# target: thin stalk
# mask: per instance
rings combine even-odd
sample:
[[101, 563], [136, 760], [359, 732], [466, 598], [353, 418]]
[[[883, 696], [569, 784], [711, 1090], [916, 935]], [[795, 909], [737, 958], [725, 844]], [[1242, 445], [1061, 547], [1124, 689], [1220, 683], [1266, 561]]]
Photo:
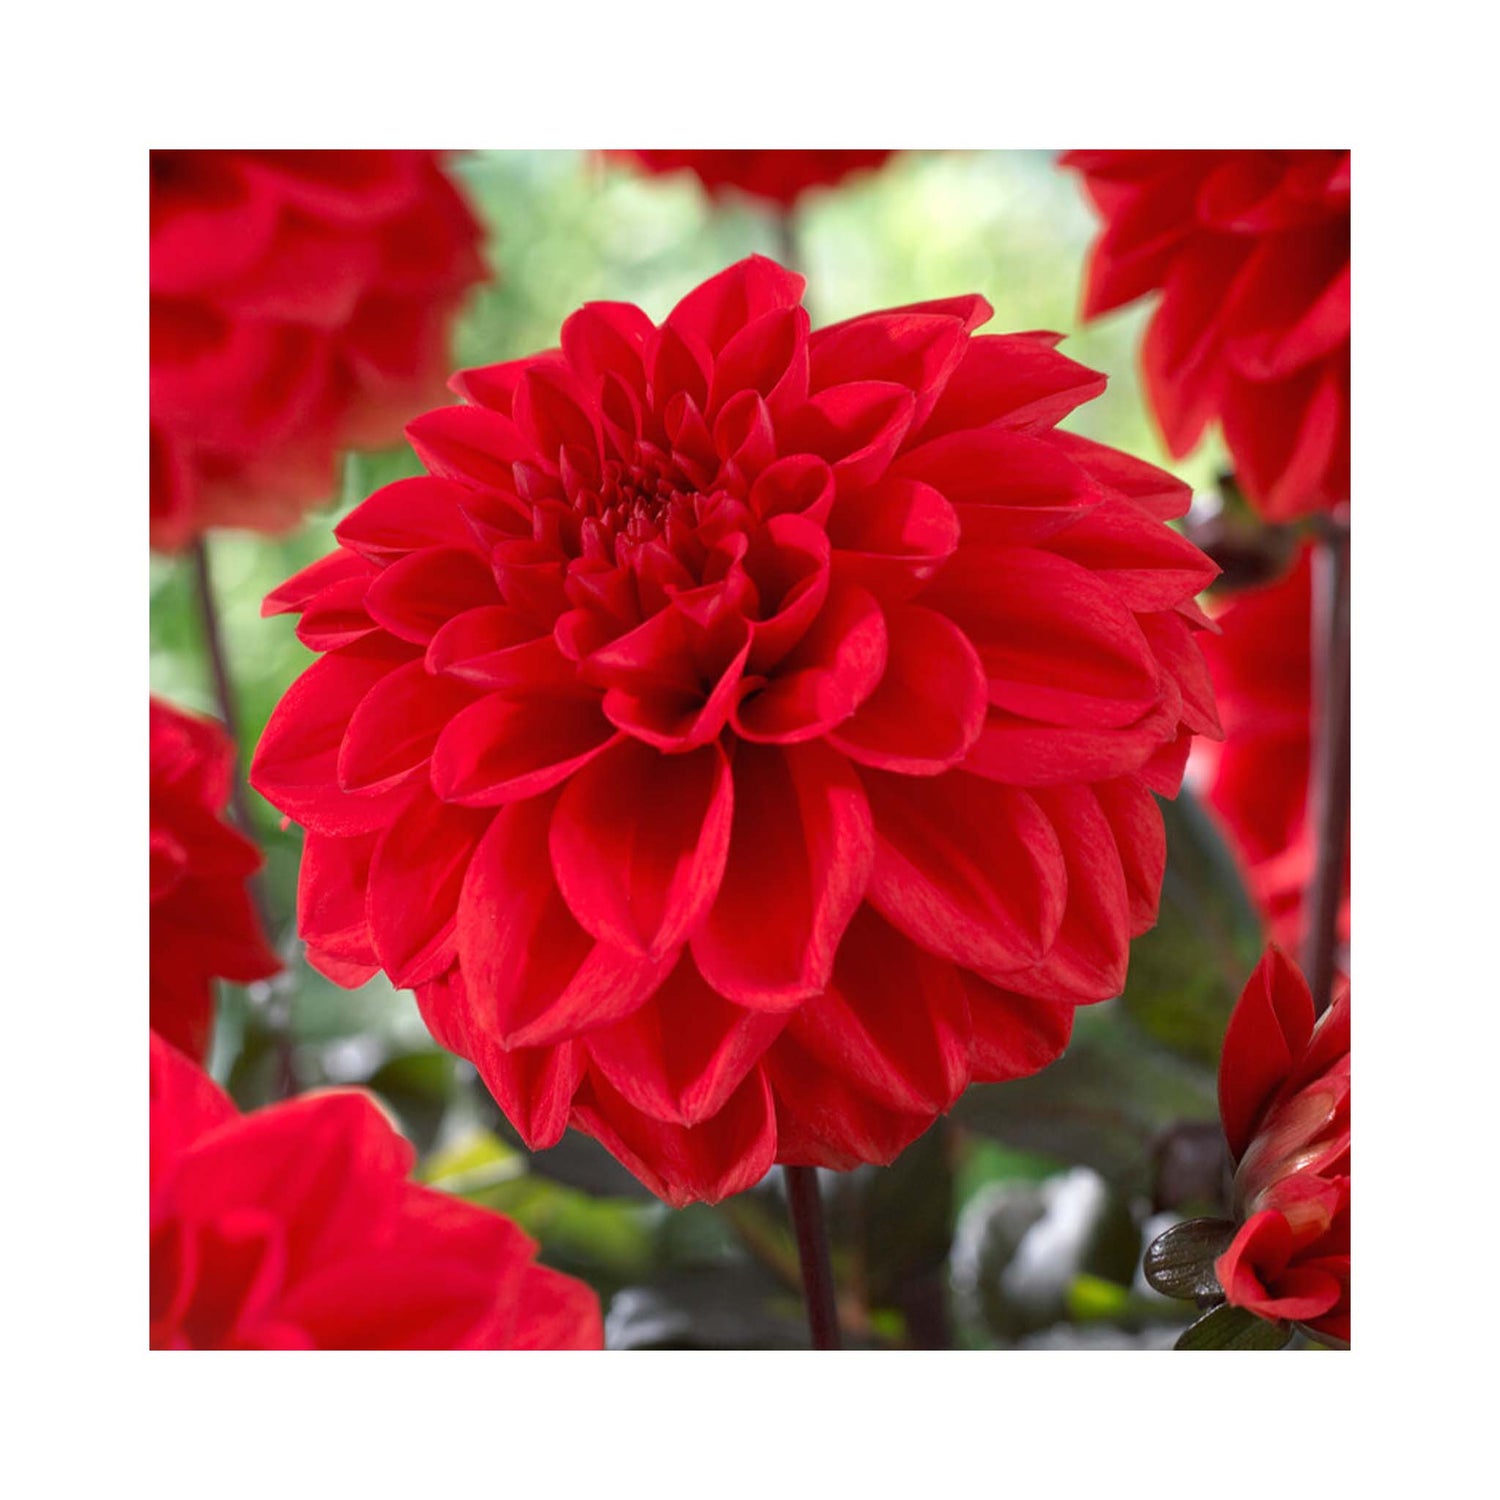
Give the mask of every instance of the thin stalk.
[[1314, 871], [1306, 899], [1304, 948], [1306, 976], [1319, 1014], [1331, 1003], [1338, 947], [1338, 922], [1342, 901], [1350, 823], [1351, 761], [1350, 671], [1350, 537], [1347, 521], [1329, 520], [1323, 524], [1315, 553], [1312, 632], [1313, 702], [1313, 749], [1309, 789], [1309, 812], [1316, 842]]
[[789, 1166], [784, 1168], [788, 1198], [801, 1267], [804, 1299], [813, 1349], [838, 1349], [842, 1347], [835, 1297], [835, 1288], [821, 1196], [815, 1168]]
[[[191, 555], [199, 617], [219, 711], [232, 747], [231, 812], [242, 832], [255, 843], [259, 844], [246, 793], [247, 784], [241, 759], [240, 720], [221, 630], [212, 573], [205, 539], [201, 537], [195, 542]], [[283, 993], [285, 974], [252, 988], [263, 993], [265, 1020], [272, 1034], [278, 1065], [277, 1089], [282, 1098], [297, 1092], [298, 1083], [290, 1029], [290, 997]], [[247, 890], [262, 930], [274, 944], [275, 933], [260, 869], [247, 877]]]

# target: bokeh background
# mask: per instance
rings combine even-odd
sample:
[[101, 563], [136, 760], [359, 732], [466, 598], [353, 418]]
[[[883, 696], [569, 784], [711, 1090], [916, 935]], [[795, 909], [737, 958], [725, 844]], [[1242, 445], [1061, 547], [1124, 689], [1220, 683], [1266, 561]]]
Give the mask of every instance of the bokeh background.
[[[887, 1169], [823, 1175], [847, 1342], [876, 1347], [1168, 1347], [1193, 1310], [1150, 1293], [1138, 1275], [1142, 1246], [1175, 1218], [1222, 1209], [1224, 1168], [1212, 1073], [1229, 1008], [1260, 951], [1262, 936], [1235, 865], [1211, 819], [1187, 793], [1168, 808], [1169, 863], [1159, 928], [1136, 943], [1126, 996], [1082, 1012], [1068, 1056], [1033, 1080], [972, 1088], [955, 1110]], [[802, 199], [787, 233], [773, 212], [746, 198], [710, 200], [691, 176], [647, 177], [595, 155], [573, 152], [473, 152], [452, 165], [488, 231], [492, 281], [473, 295], [457, 328], [454, 368], [493, 363], [555, 345], [562, 320], [587, 299], [632, 300], [656, 320], [706, 277], [753, 251], [792, 260], [808, 279], [807, 303], [815, 325], [906, 302], [980, 291], [996, 308], [989, 331], [1057, 330], [1070, 357], [1110, 375], [1108, 391], [1063, 424], [1174, 470], [1212, 505], [1223, 455], [1211, 440], [1184, 463], [1170, 463], [1139, 393], [1136, 359], [1149, 302], [1078, 327], [1084, 256], [1096, 227], [1076, 181], [1045, 152], [901, 152], [883, 167]], [[610, 1347], [799, 1347], [805, 1344], [796, 1256], [777, 1170], [757, 1189], [720, 1206], [668, 1211], [593, 1142], [572, 1132], [552, 1152], [527, 1153], [466, 1063], [435, 1047], [410, 998], [379, 977], [347, 993], [306, 967], [294, 929], [300, 834], [250, 791], [254, 834], [267, 856], [262, 890], [286, 974], [249, 990], [222, 985], [211, 1069], [245, 1108], [287, 1091], [354, 1082], [375, 1089], [421, 1152], [424, 1179], [505, 1211], [540, 1241], [542, 1260], [590, 1281], [604, 1298]], [[330, 550], [332, 524], [379, 485], [421, 469], [405, 449], [348, 455], [340, 498], [283, 539], [217, 532], [208, 547], [241, 726], [243, 764], [282, 692], [313, 658], [295, 638], [293, 617], [259, 618], [267, 591]], [[151, 559], [151, 690], [178, 706], [218, 714], [189, 558]]]

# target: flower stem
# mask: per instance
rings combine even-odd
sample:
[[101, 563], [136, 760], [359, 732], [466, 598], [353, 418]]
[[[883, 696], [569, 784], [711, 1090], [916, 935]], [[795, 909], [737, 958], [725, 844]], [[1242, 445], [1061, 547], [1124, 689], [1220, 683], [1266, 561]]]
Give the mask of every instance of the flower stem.
[[[234, 751], [234, 773], [231, 780], [231, 802], [235, 819], [244, 834], [254, 840], [255, 833], [245, 793], [240, 758], [240, 726], [233, 688], [218, 619], [218, 612], [206, 542], [201, 536], [195, 543], [191, 554], [197, 603], [219, 711]], [[255, 887], [254, 894], [263, 925], [266, 917], [260, 891]]]
[[801, 1267], [804, 1297], [813, 1349], [838, 1349], [842, 1347], [835, 1297], [835, 1289], [821, 1196], [815, 1168], [787, 1166], [784, 1170], [788, 1198]]
[[1322, 524], [1314, 560], [1313, 629], [1313, 747], [1308, 811], [1315, 838], [1315, 866], [1305, 905], [1305, 970], [1318, 1013], [1327, 1009], [1332, 997], [1350, 822], [1351, 732], [1350, 703], [1350, 538], [1347, 520], [1327, 518]]
[[792, 209], [788, 208], [779, 211], [774, 215], [777, 258], [784, 268], [794, 272], [799, 270], [799, 250]]
[[[212, 675], [218, 708], [232, 747], [231, 808], [235, 821], [247, 838], [259, 845], [246, 794], [246, 783], [241, 760], [240, 723], [228, 661], [219, 624], [219, 614], [206, 542], [201, 535], [194, 544], [191, 557], [201, 628]], [[290, 1000], [284, 993], [285, 972], [264, 986], [258, 983], [252, 987], [252, 997], [259, 992], [263, 997], [265, 1018], [271, 1032], [277, 1060], [276, 1086], [280, 1097], [289, 1097], [297, 1092], [298, 1082], [291, 1033]], [[246, 887], [261, 928], [275, 947], [275, 933], [260, 869], [247, 876]]]

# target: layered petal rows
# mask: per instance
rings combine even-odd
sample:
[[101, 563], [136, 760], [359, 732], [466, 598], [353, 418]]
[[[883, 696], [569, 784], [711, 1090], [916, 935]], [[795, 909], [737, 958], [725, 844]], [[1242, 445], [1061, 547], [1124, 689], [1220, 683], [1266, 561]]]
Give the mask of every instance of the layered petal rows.
[[233, 746], [217, 724], [189, 715], [153, 698], [150, 702], [150, 1011], [151, 1027], [183, 1051], [200, 1060], [207, 1053], [212, 1027], [214, 978], [245, 983], [274, 975], [282, 966], [263, 933], [245, 882], [262, 864], [257, 848], [224, 820], [234, 769]]
[[851, 173], [879, 167], [893, 152], [886, 150], [632, 150], [611, 152], [656, 175], [690, 170], [708, 192], [722, 195], [729, 188], [789, 210], [809, 189], [833, 186]]
[[151, 1041], [151, 1346], [156, 1349], [598, 1349], [603, 1341], [598, 1296], [582, 1282], [534, 1263], [535, 1245], [512, 1221], [408, 1180], [415, 1154], [368, 1095], [352, 1090], [323, 1091], [242, 1116], [206, 1074], [153, 1033]]
[[1219, 1076], [1220, 1111], [1235, 1165], [1233, 1205], [1239, 1226], [1229, 1247], [1217, 1259], [1216, 1272], [1228, 1303], [1268, 1319], [1295, 1322], [1326, 1343], [1347, 1344], [1350, 1336], [1350, 1012], [1347, 986], [1322, 1018], [1316, 1018], [1310, 990], [1298, 969], [1278, 948], [1269, 949], [1236, 1005], [1226, 1034]]
[[151, 393], [150, 398], [151, 545], [169, 551], [189, 546], [207, 527], [224, 525], [283, 531], [335, 490], [337, 454], [346, 446], [377, 447], [396, 441], [406, 418], [437, 398], [449, 367], [449, 327], [462, 294], [484, 276], [478, 224], [430, 151], [154, 151], [150, 176]]
[[[1189, 774], [1201, 780], [1205, 796], [1224, 822], [1246, 868], [1251, 888], [1275, 941], [1294, 950], [1303, 939], [1303, 905], [1316, 862], [1316, 842], [1308, 811], [1309, 770], [1312, 756], [1312, 546], [1304, 546], [1288, 574], [1273, 583], [1233, 595], [1213, 617], [1221, 633], [1205, 637], [1204, 646], [1225, 734], [1223, 743], [1196, 742]], [[1347, 941], [1349, 874], [1346, 861], [1341, 934]]]
[[553, 1144], [570, 1122], [592, 1134], [668, 1201], [715, 1200], [753, 1184], [775, 1161], [832, 1166], [890, 1160], [974, 1081], [1010, 1079], [1044, 1066], [1066, 1045], [1074, 1006], [1119, 993], [1132, 937], [1154, 923], [1165, 849], [1156, 795], [1176, 793], [1192, 735], [1218, 733], [1194, 597], [1216, 570], [1165, 522], [1186, 510], [1189, 492], [1166, 474], [1054, 426], [1105, 383], [1038, 335], [976, 335], [990, 308], [976, 296], [889, 310], [811, 333], [797, 276], [757, 256], [690, 292], [658, 327], [633, 305], [590, 303], [565, 322], [559, 349], [455, 377], [464, 404], [427, 413], [407, 429], [428, 474], [382, 488], [337, 526], [338, 549], [269, 596], [266, 611], [300, 614], [299, 636], [321, 656], [290, 689], [266, 728], [252, 782], [306, 831], [298, 917], [312, 963], [345, 985], [381, 970], [415, 994], [438, 1040], [469, 1058], [530, 1144]]
[[1083, 315], [1094, 317], [1152, 292], [1161, 292], [1141, 353], [1146, 388], [1171, 452], [1181, 457], [1196, 444], [1211, 421], [1220, 423], [1242, 489], [1267, 519], [1283, 520], [1347, 503], [1350, 487], [1350, 157], [1347, 151], [1078, 151], [1063, 157], [1080, 174], [1105, 227], [1091, 254]]

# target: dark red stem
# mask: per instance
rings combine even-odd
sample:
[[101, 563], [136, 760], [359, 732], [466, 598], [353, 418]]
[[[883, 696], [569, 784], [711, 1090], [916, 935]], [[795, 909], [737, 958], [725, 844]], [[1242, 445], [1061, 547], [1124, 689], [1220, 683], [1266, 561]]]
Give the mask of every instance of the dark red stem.
[[1313, 692], [1313, 748], [1309, 790], [1309, 812], [1316, 842], [1314, 870], [1305, 905], [1305, 972], [1319, 1014], [1330, 1005], [1338, 953], [1338, 923], [1342, 903], [1350, 824], [1351, 731], [1350, 704], [1350, 539], [1347, 521], [1328, 518], [1322, 523], [1314, 559], [1312, 642]]
[[834, 1281], [820, 1190], [815, 1168], [789, 1166], [784, 1168], [788, 1198], [798, 1249], [812, 1348], [817, 1349], [840, 1349], [842, 1345], [837, 1313]]

